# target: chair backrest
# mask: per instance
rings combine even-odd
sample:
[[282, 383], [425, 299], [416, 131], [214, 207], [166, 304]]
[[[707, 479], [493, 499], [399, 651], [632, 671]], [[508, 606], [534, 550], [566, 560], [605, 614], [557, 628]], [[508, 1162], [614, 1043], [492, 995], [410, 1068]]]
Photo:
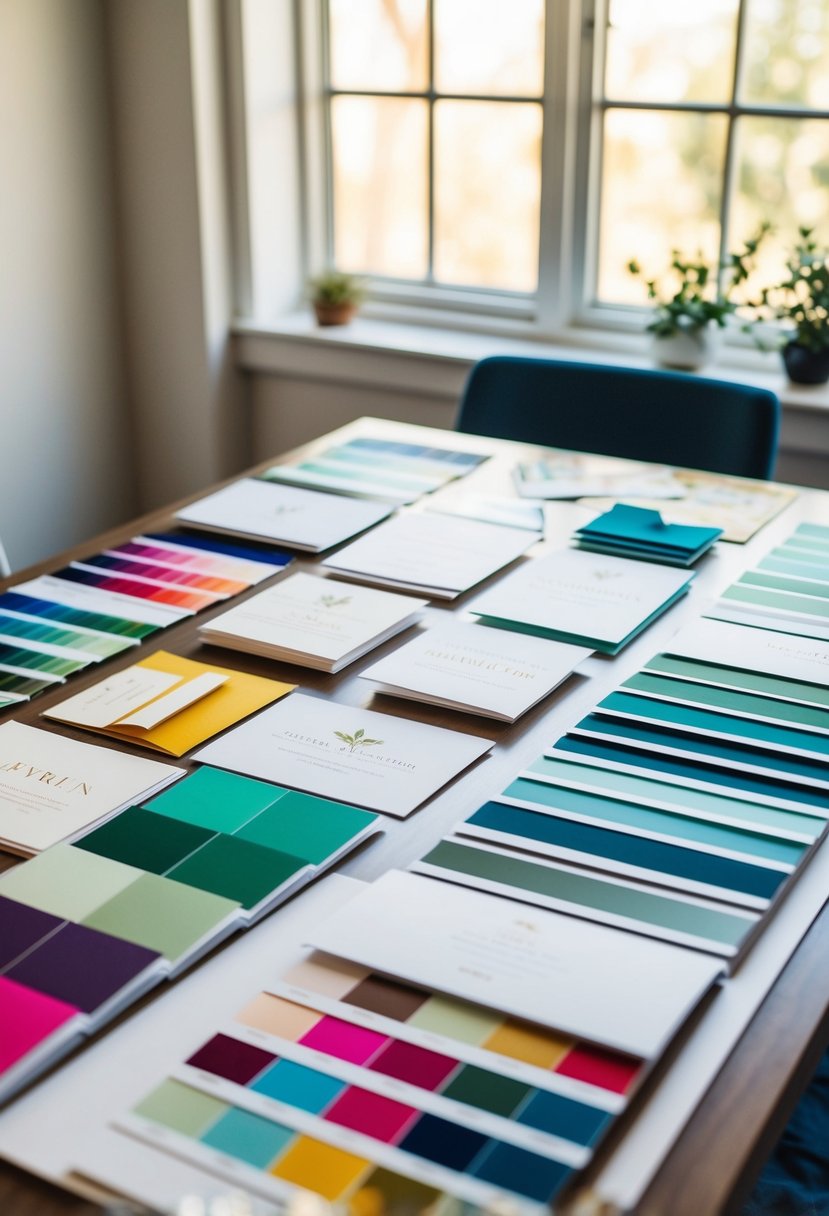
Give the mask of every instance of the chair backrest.
[[767, 390], [670, 371], [646, 370], [547, 359], [495, 356], [481, 360], [469, 375], [456, 423], [456, 430], [535, 444], [766, 479], [773, 475], [779, 429], [780, 405], [776, 396]]
[[6, 578], [11, 572], [6, 553], [1, 540], [0, 541], [0, 578]]

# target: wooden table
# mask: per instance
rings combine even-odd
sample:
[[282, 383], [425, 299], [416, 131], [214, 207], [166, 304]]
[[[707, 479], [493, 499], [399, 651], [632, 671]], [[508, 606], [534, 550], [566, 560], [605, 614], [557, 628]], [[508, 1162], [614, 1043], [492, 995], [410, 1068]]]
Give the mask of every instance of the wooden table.
[[[681, 624], [699, 614], [703, 601], [718, 593], [804, 518], [829, 523], [829, 493], [804, 489], [798, 501], [745, 545], [719, 545], [717, 554], [703, 559], [693, 591], [616, 658], [592, 658], [590, 678], [576, 677], [512, 726], [379, 695], [371, 699], [371, 686], [353, 673], [398, 645], [395, 639], [335, 677], [197, 643], [196, 626], [211, 614], [210, 610], [167, 629], [141, 647], [144, 655], [158, 648], [293, 682], [351, 705], [359, 705], [496, 739], [493, 756], [457, 780], [407, 821], [390, 823], [387, 835], [345, 863], [344, 872], [369, 881], [393, 866], [405, 867], [510, 779], [523, 766], [652, 655]], [[824, 907], [638, 1205], [641, 1216], [699, 1216], [737, 1210], [829, 1040], [829, 911]], [[510, 471], [517, 459], [539, 452], [520, 445], [377, 420], [362, 419], [300, 450], [304, 453], [323, 449], [335, 439], [368, 433], [385, 437], [453, 443], [494, 457], [463, 482], [439, 492], [439, 496], [474, 491], [501, 494], [511, 493]], [[0, 1162], [0, 1212], [13, 1216], [91, 1216], [99, 1207]], [[56, 568], [137, 534], [171, 525], [174, 506], [110, 531], [14, 577], [14, 583]], [[589, 513], [574, 504], [558, 504], [549, 513], [547, 539], [559, 548]], [[68, 695], [65, 689], [40, 697], [11, 717], [49, 729], [56, 729], [39, 716], [44, 708]], [[464, 610], [476, 591], [447, 606], [433, 606], [426, 612], [434, 623]], [[72, 679], [73, 692], [100, 679], [100, 668]], [[136, 661], [132, 651], [107, 663], [108, 673]], [[62, 732], [89, 742], [90, 736], [67, 727]], [[315, 562], [301, 559], [292, 569], [314, 569]], [[585, 1174], [586, 1187], [596, 1172], [596, 1161]], [[0, 869], [15, 862], [7, 855], [0, 855]], [[597, 1155], [600, 1163], [612, 1142]]]

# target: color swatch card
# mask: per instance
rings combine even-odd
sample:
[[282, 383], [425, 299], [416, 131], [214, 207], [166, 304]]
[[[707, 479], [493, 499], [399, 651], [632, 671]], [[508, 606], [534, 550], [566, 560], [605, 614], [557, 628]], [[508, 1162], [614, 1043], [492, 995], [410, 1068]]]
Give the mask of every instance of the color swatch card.
[[649, 560], [663, 564], [689, 567], [710, 549], [722, 533], [721, 529], [666, 523], [658, 511], [617, 503], [607, 512], [575, 531], [575, 538], [579, 547], [589, 551]]
[[399, 516], [325, 560], [325, 566], [350, 578], [445, 599], [453, 599], [521, 556], [534, 543], [534, 535], [519, 530], [463, 519], [416, 513]]
[[403, 818], [493, 747], [493, 741], [295, 693], [286, 703], [272, 707], [195, 753], [196, 760], [268, 781], [274, 781], [327, 798], [334, 798]]
[[[803, 698], [829, 707], [829, 643], [813, 639], [803, 639], [769, 630], [752, 629], [714, 619], [701, 619], [680, 631], [665, 647], [665, 654], [658, 656], [658, 670], [714, 684], [725, 684], [773, 693], [778, 691], [792, 699]], [[796, 689], [799, 683], [815, 686], [809, 689]], [[746, 682], [746, 673], [752, 673], [753, 679]]]
[[200, 637], [205, 642], [293, 663], [323, 671], [336, 672], [415, 622], [426, 603], [392, 593], [343, 583], [305, 573], [297, 573], [248, 599], [243, 603], [212, 619], [200, 628]]
[[525, 636], [476, 624], [456, 623], [427, 630], [362, 672], [361, 678], [376, 682], [382, 692], [513, 723], [566, 679], [591, 653], [589, 649]]
[[723, 962], [682, 948], [544, 910], [528, 913], [525, 907], [486, 893], [469, 890], [414, 874], [391, 870], [348, 902], [335, 918], [326, 921], [311, 932], [309, 945], [372, 970], [475, 1003], [486, 1003], [499, 1011], [642, 1058], [655, 1059], [723, 971]]
[[411, 443], [365, 437], [348, 440], [294, 465], [277, 465], [267, 470], [264, 476], [269, 480], [360, 497], [375, 498], [398, 504], [411, 503], [423, 494], [431, 492], [478, 467], [487, 457], [470, 453]]
[[296, 686], [223, 668], [198, 663], [164, 651], [157, 651], [146, 659], [109, 677], [45, 711], [44, 716], [64, 723], [99, 732], [177, 757], [221, 731], [292, 691]]
[[544, 761], [540, 761], [508, 785], [502, 796], [475, 811], [458, 831], [510, 848], [517, 848], [614, 875], [762, 912], [781, 892], [810, 850], [810, 844], [682, 815], [679, 811], [658, 810], [607, 792], [598, 793], [534, 780]]
[[694, 575], [685, 571], [657, 567], [622, 558], [598, 556], [573, 550], [562, 550], [528, 562], [490, 588], [470, 605], [470, 610], [489, 624], [585, 646], [610, 654], [616, 653], [687, 592]]
[[0, 725], [0, 847], [12, 852], [32, 855], [109, 817], [127, 805], [148, 797], [182, 775], [182, 770], [166, 764], [117, 752], [111, 749], [78, 742], [56, 733], [9, 721]]
[[604, 873], [556, 859], [529, 855], [485, 841], [455, 836], [444, 839], [411, 867], [414, 872], [623, 929], [702, 950], [732, 961], [748, 946], [760, 923], [760, 913], [723, 905], [717, 902]]
[[240, 584], [240, 590], [256, 584], [285, 570], [295, 560], [288, 554], [269, 549], [260, 551], [253, 548], [223, 544], [220, 538], [196, 538], [182, 533], [168, 532], [138, 536], [111, 551], [143, 563], [156, 564], [184, 573], [194, 573]]
[[591, 1155], [646, 1071], [641, 1060], [506, 1017], [491, 1008], [438, 996], [417, 986], [384, 978], [366, 969], [310, 953], [298, 961], [199, 1043], [165, 1078], [116, 1120], [117, 1129], [147, 1145], [220, 1175], [256, 1197], [286, 1204], [301, 1187], [348, 1211], [419, 1212], [442, 1210], [451, 1199], [482, 1210], [540, 1214]]
[[75, 1045], [81, 1039], [91, 1034], [159, 981], [164, 971], [163, 961], [158, 953], [0, 896], [0, 925], [4, 934], [0, 959], [0, 1024], [4, 1029], [0, 1042], [0, 1104]]
[[106, 589], [103, 585], [105, 578], [97, 576], [88, 583], [64, 577], [65, 570], [52, 575], [42, 575], [35, 579], [15, 585], [11, 593], [84, 612], [136, 623], [149, 627], [148, 632], [167, 627], [191, 615], [193, 611], [169, 603]]
[[361, 500], [333, 500], [329, 495], [290, 486], [281, 486], [260, 479], [244, 478], [189, 505], [177, 513], [177, 519], [187, 526], [249, 539], [279, 543], [295, 549], [318, 553], [337, 545], [388, 517], [392, 509], [391, 505]]
[[829, 541], [829, 529], [814, 524], [801, 524], [783, 544], [771, 550], [755, 569], [746, 572], [724, 592], [721, 598], [705, 615], [713, 618], [804, 637], [829, 641]]
[[[35, 1018], [27, 1036], [20, 1033], [11, 1048], [0, 1047], [0, 1100], [61, 1053], [69, 1040], [90, 1032], [138, 997], [147, 987], [181, 971], [229, 933], [248, 927], [379, 829], [375, 815], [221, 772], [204, 768], [144, 807], [133, 806], [69, 845], [58, 845], [0, 878], [0, 1009], [20, 1008], [20, 1024], [45, 1001], [62, 1001], [70, 1010], [51, 1010], [60, 1017]], [[4, 979], [34, 992], [3, 991]], [[78, 1021], [77, 1012], [96, 1018]]]

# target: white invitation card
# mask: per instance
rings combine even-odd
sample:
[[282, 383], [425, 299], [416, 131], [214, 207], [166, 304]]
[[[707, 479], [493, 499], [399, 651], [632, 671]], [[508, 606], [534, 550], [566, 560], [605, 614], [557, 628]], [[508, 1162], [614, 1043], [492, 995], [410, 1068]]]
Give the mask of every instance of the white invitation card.
[[267, 781], [397, 816], [407, 815], [491, 748], [494, 741], [296, 693], [287, 704], [275, 704], [195, 753], [196, 760]]

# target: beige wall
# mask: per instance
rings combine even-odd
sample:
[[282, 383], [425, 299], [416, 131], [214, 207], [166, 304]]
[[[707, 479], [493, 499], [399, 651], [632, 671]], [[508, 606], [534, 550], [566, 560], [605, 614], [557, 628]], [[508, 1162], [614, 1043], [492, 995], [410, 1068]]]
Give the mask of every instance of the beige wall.
[[19, 568], [130, 515], [135, 505], [118, 320], [102, 0], [0, 0], [0, 265], [0, 531], [13, 566]]

